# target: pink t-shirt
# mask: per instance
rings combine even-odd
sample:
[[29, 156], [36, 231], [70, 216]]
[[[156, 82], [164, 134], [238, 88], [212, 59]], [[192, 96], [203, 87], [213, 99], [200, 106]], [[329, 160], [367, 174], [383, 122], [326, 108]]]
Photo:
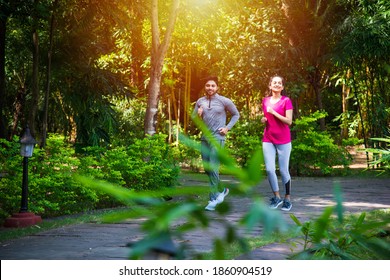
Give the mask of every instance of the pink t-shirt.
[[271, 104], [270, 99], [271, 101], [271, 96], [263, 99], [262, 104], [264, 115], [267, 119], [266, 126], [264, 132], [263, 138], [263, 142], [270, 142], [274, 144], [286, 144], [291, 142], [291, 138], [290, 127], [286, 124], [281, 121], [271, 114], [267, 112], [267, 106], [271, 106], [276, 112], [283, 116], [286, 116], [286, 110], [292, 110], [293, 106], [290, 98], [281, 95], [281, 99], [275, 104]]

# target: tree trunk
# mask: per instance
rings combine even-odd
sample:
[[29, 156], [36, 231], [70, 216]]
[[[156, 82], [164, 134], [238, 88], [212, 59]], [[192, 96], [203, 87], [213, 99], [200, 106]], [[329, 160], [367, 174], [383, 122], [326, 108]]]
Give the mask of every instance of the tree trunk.
[[46, 89], [44, 103], [44, 114], [41, 139], [41, 143], [40, 145], [43, 149], [46, 145], [47, 134], [48, 120], [48, 114], [49, 100], [51, 88], [50, 89], [51, 71], [52, 54], [53, 46], [53, 36], [55, 21], [55, 17], [54, 12], [56, 8], [58, 1], [56, 0], [55, 1], [53, 5], [53, 9], [50, 21], [49, 40], [48, 61], [46, 79]]
[[[341, 119], [341, 139], [345, 139], [348, 138], [348, 123], [347, 114], [349, 109], [348, 106], [348, 99], [350, 91], [350, 87], [343, 83], [342, 92], [342, 112], [343, 116]], [[348, 70], [346, 80], [348, 80], [350, 76], [350, 70]]]
[[[316, 69], [312, 74], [310, 77], [310, 84], [312, 85], [316, 98], [318, 109], [318, 110], [322, 111], [324, 110], [323, 106], [322, 97], [322, 93], [320, 87], [320, 83], [321, 81], [318, 69]], [[320, 127], [321, 131], [325, 131], [326, 130], [325, 123], [325, 118], [321, 118], [320, 120], [319, 118]]]
[[[34, 15], [32, 34], [33, 40], [33, 62], [32, 69], [33, 67], [32, 76], [32, 95], [28, 121], [32, 137], [36, 137], [36, 130], [35, 123], [36, 113], [38, 108], [39, 90], [39, 46], [38, 23], [38, 15]], [[37, 7], [39, 0], [34, 0], [34, 4], [35, 8]], [[37, 13], [37, 11], [34, 12]]]
[[4, 111], [6, 107], [6, 98], [5, 75], [5, 45], [6, 31], [6, 27], [7, 17], [5, 16], [1, 16], [0, 19], [0, 138], [7, 138], [7, 123], [6, 115]]
[[14, 135], [18, 135], [17, 134], [18, 123], [21, 121], [23, 124], [25, 120], [21, 120], [19, 119], [24, 116], [22, 110], [24, 106], [25, 108], [26, 93], [26, 89], [25, 84], [21, 83], [14, 103], [15, 104], [14, 109], [13, 122], [12, 129], [10, 135], [10, 139], [12, 139]]
[[191, 63], [187, 62], [186, 69], [185, 88], [184, 92], [183, 111], [183, 132], [186, 133], [187, 133], [190, 116], [189, 115], [190, 106], [191, 86], [191, 69], [190, 64]]
[[157, 130], [158, 104], [159, 104], [162, 69], [164, 60], [172, 35], [179, 7], [180, 0], [174, 0], [167, 29], [162, 43], [160, 43], [160, 38], [158, 14], [158, 0], [152, 0], [152, 42], [151, 65], [150, 80], [148, 90], [148, 102], [145, 116], [144, 131], [146, 135], [154, 135]]

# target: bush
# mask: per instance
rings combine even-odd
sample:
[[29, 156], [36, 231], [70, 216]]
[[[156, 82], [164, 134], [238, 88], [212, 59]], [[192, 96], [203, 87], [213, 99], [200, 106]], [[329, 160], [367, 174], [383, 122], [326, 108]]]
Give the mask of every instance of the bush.
[[390, 220], [389, 211], [385, 210], [377, 213], [373, 212], [369, 220], [366, 219], [367, 214], [364, 212], [356, 216], [345, 217], [343, 207], [340, 186], [335, 187], [336, 206], [326, 208], [323, 212], [321, 216], [311, 221], [301, 223], [297, 217], [292, 214], [290, 216], [299, 228], [303, 235], [302, 240], [303, 250], [293, 255], [291, 259], [310, 259], [343, 260], [364, 259], [368, 260], [383, 259], [389, 260], [390, 256], [389, 234], [388, 227]]
[[[73, 147], [64, 141], [64, 136], [54, 135], [49, 135], [45, 149], [36, 148], [32, 157], [29, 161], [29, 210], [44, 217], [49, 217], [77, 213], [92, 209], [119, 206], [118, 202], [104, 193], [85, 187], [73, 180], [73, 174], [77, 172], [83, 173], [98, 179], [103, 179], [133, 190], [152, 190], [169, 187], [175, 184], [179, 174], [179, 170], [171, 154], [171, 149], [165, 142], [165, 136], [159, 135], [134, 141], [134, 144], [127, 147], [117, 147], [107, 150], [97, 147], [85, 149], [85, 154], [75, 154]], [[20, 209], [22, 176], [22, 159], [19, 153], [19, 145], [16, 137], [12, 142], [1, 140], [0, 153], [1, 164], [0, 191], [0, 221]]]
[[8, 216], [9, 214], [19, 210], [20, 206], [21, 196], [22, 174], [22, 160], [19, 149], [20, 145], [18, 143], [18, 137], [14, 137], [13, 141], [8, 141], [4, 139], [0, 139], [0, 194], [1, 192], [0, 201], [0, 220]]
[[246, 121], [247, 122], [240, 121], [235, 125], [231, 132], [229, 132], [226, 144], [228, 145], [228, 149], [241, 167], [247, 166], [248, 161], [257, 149], [262, 149], [262, 137], [264, 128], [264, 124], [261, 123], [260, 118], [256, 118]]
[[295, 171], [298, 176], [303, 175], [311, 175], [317, 171], [323, 175], [327, 175], [331, 174], [335, 166], [340, 166], [347, 167], [351, 162], [351, 157], [347, 150], [343, 147], [340, 147], [335, 144], [329, 133], [316, 130], [316, 121], [326, 115], [326, 113], [316, 112], [311, 115], [296, 120], [293, 129], [296, 134], [296, 138], [292, 142], [292, 146], [291, 161], [290, 165], [293, 171]]
[[[198, 172], [202, 169], [203, 166], [201, 158], [200, 147], [190, 147], [181, 142], [180, 142], [176, 144], [173, 144], [172, 148], [174, 159], [175, 157], [176, 161], [180, 163], [181, 167], [190, 169], [191, 171]], [[200, 138], [195, 136], [189, 137], [193, 140]]]
[[126, 147], [121, 146], [112, 148], [104, 151], [100, 148], [91, 148], [85, 149], [89, 156], [81, 158], [82, 164], [81, 163], [80, 173], [90, 175], [98, 179], [104, 180], [136, 191], [143, 190], [155, 190], [174, 186], [177, 180], [180, 169], [173, 157], [171, 149], [165, 141], [166, 135], [156, 135], [142, 139], [136, 139], [133, 144]]
[[[47, 145], [45, 149], [35, 148], [33, 156], [29, 159], [28, 170], [28, 188], [29, 210], [45, 217], [55, 216], [74, 213], [93, 208], [95, 203], [98, 199], [94, 191], [84, 189], [79, 186], [74, 184], [72, 178], [72, 173], [79, 163], [78, 159], [74, 155], [73, 149], [65, 142], [63, 137], [58, 135], [50, 135], [47, 140]], [[2, 194], [0, 201], [2, 211], [0, 218], [4, 218], [13, 213], [19, 211], [20, 207], [23, 169], [22, 163], [22, 159], [19, 153], [19, 145], [16, 137], [13, 142], [3, 143], [3, 148], [0, 152], [2, 161], [1, 169], [7, 173], [0, 181], [0, 190]]]

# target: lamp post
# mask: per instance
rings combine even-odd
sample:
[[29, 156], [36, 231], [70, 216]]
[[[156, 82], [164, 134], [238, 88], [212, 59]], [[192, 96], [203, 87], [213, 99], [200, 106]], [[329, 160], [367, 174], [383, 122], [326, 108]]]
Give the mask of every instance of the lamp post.
[[27, 125], [25, 132], [21, 138], [20, 141], [21, 146], [20, 151], [20, 153], [23, 158], [23, 169], [22, 190], [21, 207], [19, 212], [22, 213], [28, 212], [28, 158], [32, 157], [34, 146], [36, 143], [35, 139], [31, 136], [29, 127]]
[[10, 217], [5, 220], [4, 227], [25, 227], [33, 225], [42, 221], [41, 217], [34, 214], [35, 213], [28, 212], [28, 158], [32, 156], [34, 147], [36, 141], [31, 135], [29, 127], [27, 126], [23, 135], [20, 140], [21, 147], [20, 149], [20, 153], [23, 158], [23, 171], [22, 188], [21, 207], [19, 213], [15, 213]]

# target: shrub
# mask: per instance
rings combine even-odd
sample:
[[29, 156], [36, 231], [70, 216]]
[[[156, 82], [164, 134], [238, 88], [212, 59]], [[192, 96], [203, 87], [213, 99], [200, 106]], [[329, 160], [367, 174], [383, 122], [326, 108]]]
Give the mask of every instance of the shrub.
[[[93, 208], [97, 198], [95, 191], [87, 190], [73, 183], [71, 173], [79, 164], [78, 160], [74, 155], [73, 149], [65, 142], [63, 137], [55, 134], [48, 136], [46, 149], [35, 148], [33, 155], [29, 160], [28, 169], [28, 188], [29, 210], [45, 217], [76, 213], [85, 210]], [[0, 201], [2, 211], [0, 218], [4, 218], [20, 209], [21, 203], [22, 176], [23, 172], [22, 159], [19, 153], [19, 146], [18, 139], [16, 138], [11, 142], [4, 141], [0, 152], [2, 161], [1, 168], [6, 175], [0, 179], [0, 190], [2, 194]]]
[[296, 120], [293, 130], [296, 134], [296, 138], [292, 142], [293, 149], [291, 155], [291, 161], [290, 165], [293, 171], [295, 171], [297, 175], [312, 175], [315, 171], [319, 171], [323, 175], [331, 174], [335, 166], [342, 166], [347, 167], [351, 161], [351, 156], [345, 148], [337, 146], [331, 137], [327, 132], [319, 131], [316, 128], [316, 121], [326, 115], [326, 113], [322, 113], [317, 111], [311, 115]]
[[[389, 211], [385, 210], [376, 218], [374, 217], [367, 221], [365, 212], [355, 216], [346, 217], [343, 210], [340, 186], [335, 187], [336, 206], [326, 208], [320, 217], [302, 224], [297, 217], [292, 214], [290, 216], [299, 228], [303, 235], [303, 250], [293, 255], [291, 259], [330, 259], [334, 260], [345, 259], [390, 259], [389, 232], [387, 228], [390, 221]], [[334, 218], [334, 213], [338, 218]]]
[[[175, 144], [172, 145], [172, 147], [173, 155], [176, 161], [180, 163], [181, 167], [190, 169], [191, 171], [200, 172], [198, 171], [202, 169], [202, 164], [201, 155], [199, 151], [200, 150], [193, 147], [190, 147], [179, 141], [179, 143]], [[198, 137], [190, 137], [190, 138], [194, 140]]]
[[257, 149], [262, 149], [262, 136], [264, 128], [264, 125], [261, 123], [260, 118], [256, 118], [246, 121], [239, 121], [228, 135], [227, 142], [228, 149], [241, 167], [247, 166], [248, 161]]
[[0, 220], [8, 216], [9, 214], [19, 210], [20, 206], [21, 196], [22, 172], [22, 159], [19, 150], [18, 137], [14, 137], [13, 141], [8, 141], [4, 139], [0, 139], [0, 194], [1, 192], [0, 201]]
[[[29, 161], [29, 179], [28, 183], [29, 193], [29, 210], [44, 217], [49, 217], [77, 213], [92, 209], [112, 207], [122, 205], [107, 194], [83, 186], [73, 179], [73, 174], [77, 172], [83, 173], [98, 179], [103, 179], [133, 190], [152, 190], [173, 186], [178, 178], [179, 170], [172, 156], [170, 147], [166, 144], [164, 135], [157, 135], [148, 138], [135, 140], [133, 144], [127, 147], [115, 147], [108, 150], [97, 147], [86, 148], [83, 154], [75, 154], [73, 147], [65, 141], [63, 136], [53, 134], [48, 136], [46, 149], [36, 148], [32, 157]], [[12, 142], [1, 140], [0, 151], [0, 166], [1, 170], [0, 185], [0, 221], [21, 208], [22, 159], [19, 153], [19, 146], [17, 137]]]
[[106, 150], [96, 147], [85, 149], [87, 156], [81, 157], [81, 167], [79, 172], [100, 179], [134, 190], [156, 190], [162, 188], [171, 187], [175, 185], [180, 171], [178, 164], [174, 159], [171, 147], [165, 141], [166, 136], [161, 133], [141, 139], [137, 139], [127, 147], [121, 146], [116, 147]]

